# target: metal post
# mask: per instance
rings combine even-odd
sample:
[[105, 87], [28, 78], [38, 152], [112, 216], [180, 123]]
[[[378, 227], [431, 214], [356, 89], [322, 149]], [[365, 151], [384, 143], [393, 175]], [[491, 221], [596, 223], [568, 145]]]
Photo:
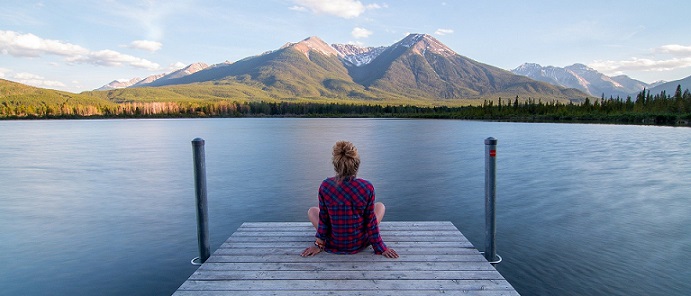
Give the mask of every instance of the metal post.
[[206, 261], [210, 256], [210, 252], [208, 228], [208, 215], [206, 178], [204, 140], [200, 138], [195, 138], [192, 142], [194, 157], [194, 163], [195, 185], [197, 226], [198, 234], [199, 257], [193, 259], [191, 264], [200, 265]]
[[495, 210], [496, 198], [496, 151], [497, 139], [490, 137], [484, 140], [485, 146], [485, 200], [486, 218], [485, 245], [484, 257], [491, 263], [495, 264], [500, 262], [501, 258], [496, 253], [496, 214]]

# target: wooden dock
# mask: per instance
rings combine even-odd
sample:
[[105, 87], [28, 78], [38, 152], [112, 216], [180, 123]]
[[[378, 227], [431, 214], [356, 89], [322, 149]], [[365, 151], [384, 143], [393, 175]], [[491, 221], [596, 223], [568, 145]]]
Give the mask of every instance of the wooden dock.
[[323, 252], [312, 257], [301, 257], [300, 253], [313, 243], [315, 231], [310, 222], [277, 222], [245, 223], [196, 271], [179, 288], [173, 295], [395, 295], [461, 294], [466, 295], [519, 295], [514, 289], [492, 265], [486, 260], [451, 222], [385, 222], [379, 226], [384, 243], [396, 250], [400, 258], [390, 259], [374, 254], [371, 248], [354, 255], [338, 255]]

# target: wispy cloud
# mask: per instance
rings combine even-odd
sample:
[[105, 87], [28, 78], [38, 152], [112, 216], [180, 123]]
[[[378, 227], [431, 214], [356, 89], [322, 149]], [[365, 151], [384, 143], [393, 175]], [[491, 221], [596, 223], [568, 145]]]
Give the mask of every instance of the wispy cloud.
[[290, 7], [290, 9], [302, 11], [309, 10], [317, 14], [328, 14], [347, 19], [358, 17], [368, 9], [378, 9], [387, 7], [387, 4], [371, 4], [365, 5], [361, 2], [356, 0], [333, 0], [329, 1], [319, 0], [294, 0], [293, 2], [298, 5]]
[[663, 60], [659, 60], [633, 57], [632, 59], [618, 61], [606, 60], [597, 60], [590, 64], [588, 66], [602, 72], [607, 73], [620, 74], [629, 71], [668, 71], [682, 68], [691, 67], [691, 58], [676, 58]]
[[373, 3], [374, 4], [370, 4], [366, 5], [366, 8], [369, 9], [377, 9], [388, 8], [388, 4], [384, 3], [385, 4], [381, 4]]
[[157, 70], [159, 65], [145, 59], [128, 55], [112, 50], [107, 50], [92, 51], [81, 46], [57, 40], [44, 39], [32, 34], [23, 34], [11, 31], [0, 31], [0, 53], [17, 57], [39, 57], [45, 55], [55, 55], [65, 57], [65, 61], [72, 63], [82, 63], [107, 66], [121, 66], [126, 65], [137, 68], [142, 68], [150, 70]]
[[357, 39], [362, 38], [366, 38], [373, 34], [373, 32], [364, 28], [357, 27], [353, 29], [351, 33], [352, 36]]
[[98, 2], [103, 13], [111, 14], [125, 20], [124, 24], [130, 25], [132, 29], [140, 30], [145, 34], [147, 39], [154, 40], [163, 40], [165, 35], [166, 21], [169, 17], [179, 14], [193, 15], [203, 6], [197, 5], [195, 1], [181, 0], [170, 0], [164, 1], [150, 0], [138, 1], [131, 3], [120, 1], [102, 1]]
[[602, 72], [609, 74], [620, 74], [631, 71], [644, 71], [657, 72], [674, 70], [684, 68], [691, 67], [691, 46], [686, 46], [673, 44], [671, 45], [664, 45], [651, 50], [653, 56], [646, 58], [640, 58], [634, 57], [624, 60], [597, 60], [589, 64], [588, 66]]
[[307, 11], [307, 8], [303, 6], [296, 6], [298, 5], [289, 7], [290, 10], [299, 11]]
[[142, 40], [136, 40], [132, 42], [131, 42], [129, 46], [128, 47], [136, 49], [144, 50], [148, 51], [153, 52], [160, 50], [162, 47], [162, 43], [156, 41]]
[[671, 54], [687, 56], [691, 56], [691, 46], [686, 46], [675, 44], [672, 44], [668, 45], [664, 45], [660, 47], [655, 49], [654, 52], [667, 53]]
[[136, 57], [111, 50], [102, 50], [98, 51], [92, 51], [87, 54], [68, 57], [66, 60], [69, 62], [90, 64], [115, 67], [119, 66], [128, 65], [137, 68], [141, 68], [149, 70], [157, 70], [161, 67], [156, 63], [152, 62], [145, 59]]
[[454, 30], [450, 29], [445, 29], [439, 28], [441, 29], [437, 29], [434, 34], [442, 36], [445, 35], [454, 33]]

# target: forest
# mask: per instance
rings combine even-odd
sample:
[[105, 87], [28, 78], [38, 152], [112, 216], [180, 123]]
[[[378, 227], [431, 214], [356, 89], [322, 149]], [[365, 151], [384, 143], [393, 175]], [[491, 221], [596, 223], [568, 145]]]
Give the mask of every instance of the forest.
[[481, 104], [458, 107], [398, 105], [394, 106], [374, 103], [344, 103], [333, 99], [315, 102], [295, 101], [250, 101], [218, 100], [212, 101], [200, 100], [161, 102], [141, 102], [133, 101], [117, 103], [105, 100], [86, 100], [65, 96], [61, 99], [43, 99], [39, 94], [27, 100], [8, 97], [0, 98], [0, 119], [78, 119], [101, 118], [169, 118], [192, 117], [367, 117], [465, 119], [534, 122], [585, 122], [672, 125], [688, 125], [691, 120], [691, 94], [687, 88], [683, 93], [680, 84], [674, 94], [661, 93], [653, 94], [644, 89], [634, 97], [586, 99], [581, 103], [537, 100], [530, 98], [498, 98], [494, 100], [484, 100]]

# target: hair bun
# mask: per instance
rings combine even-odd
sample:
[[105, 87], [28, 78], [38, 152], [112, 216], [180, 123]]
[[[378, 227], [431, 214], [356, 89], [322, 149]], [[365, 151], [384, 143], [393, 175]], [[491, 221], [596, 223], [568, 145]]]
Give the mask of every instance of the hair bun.
[[339, 178], [351, 177], [355, 177], [359, 168], [360, 160], [357, 149], [351, 142], [343, 141], [338, 141], [333, 147], [333, 156], [332, 160], [336, 173]]
[[351, 142], [343, 141], [339, 141], [335, 144], [333, 152], [333, 156], [338, 156], [352, 158], [356, 158], [358, 155], [357, 149]]

